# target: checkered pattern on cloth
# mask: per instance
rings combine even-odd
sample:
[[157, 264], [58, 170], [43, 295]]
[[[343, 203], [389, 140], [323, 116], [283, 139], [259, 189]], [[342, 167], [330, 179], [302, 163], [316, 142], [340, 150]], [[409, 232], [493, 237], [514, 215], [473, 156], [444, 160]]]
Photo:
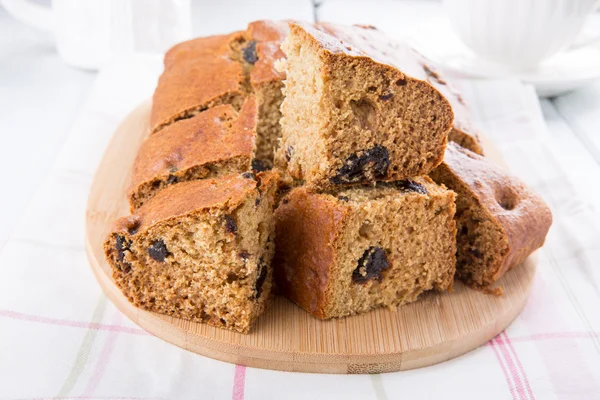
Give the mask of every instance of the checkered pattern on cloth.
[[560, 152], [548, 139], [538, 103], [532, 89], [511, 81], [461, 83], [462, 89], [475, 108], [474, 112], [513, 170], [545, 198], [554, 212], [554, 223], [541, 256], [530, 299], [521, 315], [509, 328], [486, 345], [456, 359], [420, 370], [378, 375], [348, 376], [285, 373], [236, 366], [186, 352], [144, 332], [120, 313], [102, 293], [89, 268], [84, 249], [84, 217], [87, 196], [91, 181], [104, 149], [120, 120], [139, 102], [151, 95], [160, 67], [160, 60], [136, 58], [113, 64], [100, 73], [93, 92], [55, 164], [30, 205], [23, 220], [0, 253], [0, 399], [220, 399], [306, 399], [313, 398], [346, 399], [446, 398], [477, 399], [600, 399], [600, 242], [597, 199], [583, 199], [569, 179], [568, 166], [561, 165]]

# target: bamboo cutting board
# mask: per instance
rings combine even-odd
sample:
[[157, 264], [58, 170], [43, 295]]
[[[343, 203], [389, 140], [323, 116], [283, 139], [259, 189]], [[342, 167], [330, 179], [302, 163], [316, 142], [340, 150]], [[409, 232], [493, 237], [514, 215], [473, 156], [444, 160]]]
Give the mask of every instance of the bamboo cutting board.
[[[438, 363], [463, 354], [485, 343], [509, 325], [522, 309], [528, 296], [535, 272], [536, 261], [533, 255], [519, 267], [508, 272], [500, 282], [505, 294], [499, 297], [468, 289], [457, 282], [453, 293], [433, 293], [424, 295], [419, 301], [400, 308], [395, 312], [383, 308], [361, 315], [327, 321], [319, 321], [283, 297], [276, 297], [272, 305], [247, 335], [232, 332], [205, 325], [141, 310], [130, 304], [113, 283], [109, 266], [104, 258], [102, 245], [115, 218], [129, 213], [125, 194], [129, 182], [131, 168], [139, 146], [149, 132], [150, 100], [137, 108], [125, 119], [113, 136], [95, 176], [89, 196], [86, 219], [87, 251], [92, 269], [105, 293], [122, 312], [147, 331], [180, 347], [212, 358], [253, 367], [279, 370], [326, 373], [378, 373], [412, 369]], [[484, 138], [485, 153], [497, 162], [502, 163], [495, 151]]]

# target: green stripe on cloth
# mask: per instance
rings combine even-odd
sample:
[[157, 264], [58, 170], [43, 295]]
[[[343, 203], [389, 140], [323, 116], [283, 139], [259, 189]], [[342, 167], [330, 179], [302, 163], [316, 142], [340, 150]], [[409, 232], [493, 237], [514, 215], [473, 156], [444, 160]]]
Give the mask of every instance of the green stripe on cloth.
[[372, 374], [371, 376], [370, 374], [372, 384], [375, 392], [375, 396], [377, 400], [388, 400], [385, 390], [382, 383], [381, 376], [380, 374]]
[[[65, 397], [69, 395], [75, 386], [86, 365], [90, 353], [99, 330], [93, 329], [88, 329], [81, 344], [73, 365], [69, 374], [58, 393], [55, 397]], [[102, 292], [96, 305], [91, 322], [94, 323], [99, 323], [101, 322], [107, 307], [107, 298]]]

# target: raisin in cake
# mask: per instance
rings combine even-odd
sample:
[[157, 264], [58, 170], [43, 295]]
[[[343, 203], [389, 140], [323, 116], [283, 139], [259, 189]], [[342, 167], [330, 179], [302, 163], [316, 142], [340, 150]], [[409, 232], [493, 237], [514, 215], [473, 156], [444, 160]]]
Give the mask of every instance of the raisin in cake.
[[181, 183], [164, 189], [130, 216], [117, 221], [105, 244], [105, 254], [112, 268], [114, 280], [125, 296], [135, 305], [144, 309], [246, 333], [267, 304], [272, 284], [271, 260], [273, 253], [273, 201], [277, 178], [274, 173], [266, 172], [255, 177], [252, 173]]
[[552, 221], [551, 211], [541, 198], [526, 187], [520, 180], [511, 176], [482, 157], [457, 145], [451, 144], [446, 151], [444, 162], [429, 175], [436, 181], [445, 185], [457, 193], [457, 277], [471, 286], [481, 288], [486, 287], [497, 281], [507, 271], [524, 261], [533, 251], [542, 246]]
[[285, 98], [282, 104], [282, 136], [281, 145], [276, 155], [277, 164], [288, 171], [293, 178], [305, 181], [309, 185], [325, 189], [340, 184], [399, 179], [425, 174], [441, 162], [447, 139], [453, 120], [453, 114], [450, 104], [433, 86], [426, 82], [426, 75], [418, 61], [407, 46], [399, 50], [398, 63], [391, 65], [374, 42], [349, 28], [348, 36], [353, 38], [352, 45], [308, 24], [290, 24], [291, 32], [281, 46], [288, 59], [279, 66], [286, 71]]
[[281, 293], [318, 318], [339, 317], [364, 312], [380, 306], [396, 307], [415, 300], [420, 293], [430, 289], [445, 290], [451, 287], [455, 268], [455, 194], [423, 177], [398, 182], [380, 183], [375, 187], [351, 187], [325, 193], [313, 193], [305, 187], [295, 188], [284, 197], [275, 212], [276, 226], [276, 253], [274, 264], [277, 285]]
[[142, 205], [162, 189], [175, 183], [249, 171], [253, 155], [257, 121], [257, 109], [255, 97], [249, 96], [238, 114], [231, 105], [220, 105], [202, 112], [191, 118], [178, 121], [168, 126], [147, 138], [140, 148], [134, 163], [131, 183], [128, 195], [131, 209], [134, 210]]

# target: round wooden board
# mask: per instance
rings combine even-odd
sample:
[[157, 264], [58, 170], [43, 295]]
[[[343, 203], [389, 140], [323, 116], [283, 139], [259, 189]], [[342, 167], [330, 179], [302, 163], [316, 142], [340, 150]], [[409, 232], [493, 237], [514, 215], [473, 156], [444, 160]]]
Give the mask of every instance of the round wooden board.
[[[103, 290], [119, 309], [141, 327], [155, 335], [180, 347], [212, 358], [253, 367], [279, 370], [326, 373], [373, 373], [406, 370], [434, 364], [453, 358], [476, 348], [492, 338], [509, 325], [522, 309], [528, 296], [535, 272], [536, 264], [535, 257], [530, 257], [523, 265], [510, 271], [500, 282], [505, 294], [499, 297], [471, 290], [457, 283], [452, 293], [433, 293], [424, 295], [419, 301], [400, 308], [395, 312], [383, 308], [362, 315], [321, 322], [284, 298], [276, 297], [272, 305], [247, 335], [141, 310], [130, 304], [113, 283], [109, 266], [105, 260], [102, 247], [113, 221], [118, 217], [128, 213], [125, 195], [129, 181], [131, 168], [139, 146], [149, 131], [149, 117], [151, 105], [149, 101], [136, 108], [120, 125], [108, 147], [94, 179], [89, 197], [86, 219], [87, 251], [92, 268]], [[484, 140], [488, 156], [501, 163], [494, 149]]]

